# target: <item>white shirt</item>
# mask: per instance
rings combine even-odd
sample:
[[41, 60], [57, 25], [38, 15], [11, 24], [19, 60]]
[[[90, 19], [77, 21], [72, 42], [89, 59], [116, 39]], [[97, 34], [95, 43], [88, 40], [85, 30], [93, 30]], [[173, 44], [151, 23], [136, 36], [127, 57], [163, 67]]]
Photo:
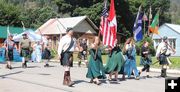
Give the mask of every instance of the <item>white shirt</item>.
[[158, 46], [156, 53], [156, 57], [160, 57], [158, 56], [162, 53], [160, 52], [164, 50], [167, 49], [166, 54], [168, 54], [172, 53], [169, 47], [170, 46], [166, 46], [168, 45], [164, 42], [161, 42]]
[[[132, 47], [132, 45], [128, 44], [127, 44], [125, 48], [127, 51], [129, 48], [133, 48]], [[133, 47], [135, 47], [135, 45], [133, 45]]]
[[[71, 37], [68, 35], [64, 35], [66, 36], [63, 36], [60, 40], [58, 48], [58, 55], [60, 56], [62, 52], [62, 51], [66, 51], [68, 48], [71, 42]], [[71, 47], [69, 51], [73, 52], [74, 51], [76, 46], [75, 47], [76, 43], [74, 37], [73, 39], [74, 43], [72, 47], [72, 49]]]

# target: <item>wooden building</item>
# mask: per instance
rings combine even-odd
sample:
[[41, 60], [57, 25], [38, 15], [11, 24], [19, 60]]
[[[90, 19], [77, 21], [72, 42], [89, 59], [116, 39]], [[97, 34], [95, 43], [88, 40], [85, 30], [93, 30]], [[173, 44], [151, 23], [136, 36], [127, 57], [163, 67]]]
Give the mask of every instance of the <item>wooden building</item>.
[[83, 39], [83, 38], [87, 39], [88, 44], [92, 42], [93, 37], [98, 34], [98, 27], [86, 16], [79, 16], [77, 17], [60, 18], [58, 18], [50, 19], [36, 30], [36, 33], [40, 34], [44, 36], [48, 36], [51, 47], [52, 48], [53, 48], [57, 49], [59, 40], [62, 36], [66, 34], [66, 28], [71, 27], [74, 29], [74, 36], [77, 40], [79, 39]]

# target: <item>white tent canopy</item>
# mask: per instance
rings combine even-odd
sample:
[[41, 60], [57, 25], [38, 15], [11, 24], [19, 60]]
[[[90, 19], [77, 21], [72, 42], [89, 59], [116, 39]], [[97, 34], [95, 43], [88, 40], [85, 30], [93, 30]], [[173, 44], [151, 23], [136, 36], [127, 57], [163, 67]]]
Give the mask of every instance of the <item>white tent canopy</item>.
[[28, 30], [20, 34], [13, 36], [13, 40], [19, 42], [17, 41], [21, 41], [19, 40], [23, 38], [22, 34], [23, 35], [25, 32], [27, 34], [28, 38], [32, 41], [40, 41], [47, 42], [47, 39], [46, 39], [42, 36], [38, 34], [37, 35], [34, 31], [30, 30]]

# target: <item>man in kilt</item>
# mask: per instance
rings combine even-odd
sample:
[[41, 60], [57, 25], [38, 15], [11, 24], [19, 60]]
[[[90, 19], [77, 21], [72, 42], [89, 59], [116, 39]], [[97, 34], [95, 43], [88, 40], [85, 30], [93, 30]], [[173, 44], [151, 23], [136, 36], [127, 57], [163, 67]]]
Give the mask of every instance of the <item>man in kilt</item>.
[[70, 71], [70, 67], [74, 66], [73, 65], [73, 52], [75, 49], [75, 43], [76, 45], [75, 40], [72, 36], [73, 36], [73, 29], [71, 28], [67, 28], [66, 32], [68, 33], [60, 39], [58, 50], [58, 54], [59, 56], [61, 65], [64, 67], [64, 76], [63, 85], [66, 85], [70, 87], [75, 83], [71, 81]]
[[23, 36], [24, 37], [20, 40], [19, 45], [19, 51], [22, 58], [23, 56], [22, 61], [22, 68], [27, 68], [27, 63], [29, 60], [31, 53], [30, 55], [31, 43], [30, 38], [29, 40], [26, 33], [24, 33]]
[[[162, 66], [161, 69], [161, 77], [167, 77], [167, 73], [166, 73], [168, 65], [170, 64], [170, 62], [168, 58], [171, 54], [172, 48], [171, 49], [168, 43], [168, 37], [164, 36], [161, 43], [159, 44], [157, 49], [156, 56], [158, 60], [160, 65]], [[174, 51], [173, 51], [174, 53], [176, 52]]]
[[15, 47], [17, 51], [17, 47], [14, 41], [13, 40], [13, 35], [9, 35], [7, 39], [4, 41], [4, 45], [6, 49], [6, 53], [7, 63], [6, 68], [11, 69], [12, 69], [11, 62], [12, 60], [13, 62], [13, 50]]

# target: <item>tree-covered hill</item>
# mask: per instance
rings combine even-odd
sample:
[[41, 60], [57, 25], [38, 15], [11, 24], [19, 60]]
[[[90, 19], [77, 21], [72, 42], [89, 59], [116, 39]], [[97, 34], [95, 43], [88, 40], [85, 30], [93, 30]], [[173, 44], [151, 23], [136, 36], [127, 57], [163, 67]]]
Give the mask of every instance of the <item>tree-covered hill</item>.
[[[100, 16], [103, 8], [103, 4], [104, 0], [0, 0], [0, 25], [6, 26], [8, 25], [21, 27], [21, 21], [23, 21], [25, 25], [25, 27], [37, 28], [45, 22], [51, 18], [59, 17], [78, 16], [83, 15], [87, 15], [98, 27], [100, 23]], [[154, 16], [159, 8], [160, 8], [160, 25], [166, 22], [171, 22], [171, 18], [170, 16], [171, 12], [169, 12], [170, 6], [170, 0], [115, 0], [115, 6], [118, 25], [118, 31], [125, 34], [129, 34], [126, 36], [131, 36], [134, 22], [138, 9], [138, 8], [142, 3], [142, 10], [147, 13], [145, 14], [147, 15], [149, 14], [149, 10], [150, 4], [152, 7], [152, 12], [153, 16]], [[108, 0], [108, 5], [109, 7], [110, 0]]]

